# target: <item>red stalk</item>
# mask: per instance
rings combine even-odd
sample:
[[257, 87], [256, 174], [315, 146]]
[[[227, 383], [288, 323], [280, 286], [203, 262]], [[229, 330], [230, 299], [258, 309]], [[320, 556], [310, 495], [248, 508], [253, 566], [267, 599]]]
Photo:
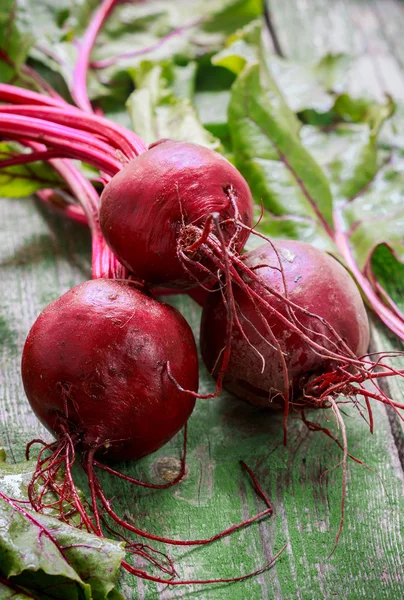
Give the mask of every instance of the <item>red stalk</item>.
[[0, 106], [0, 114], [11, 113], [32, 118], [43, 119], [51, 122], [69, 127], [73, 124], [76, 130], [92, 133], [97, 139], [102, 140], [111, 145], [119, 150], [129, 159], [133, 158], [146, 150], [146, 146], [141, 139], [129, 132], [122, 133], [120, 129], [105, 118], [91, 114], [83, 114], [80, 110], [73, 108], [66, 111], [67, 108], [32, 105], [5, 105], [7, 106]]
[[99, 8], [92, 16], [90, 24], [85, 33], [81, 42], [79, 50], [79, 58], [74, 69], [73, 80], [72, 96], [77, 105], [84, 111], [89, 113], [93, 112], [91, 104], [88, 97], [86, 81], [91, 52], [98, 34], [111, 11], [112, 11], [118, 0], [104, 0], [101, 4]]
[[66, 108], [71, 106], [60, 96], [50, 96], [13, 85], [1, 83], [0, 86], [0, 100], [14, 104], [26, 104], [43, 105]]
[[122, 167], [121, 162], [114, 157], [113, 149], [106, 144], [98, 141], [92, 136], [78, 130], [47, 122], [43, 120], [23, 117], [18, 115], [0, 114], [0, 131], [3, 136], [18, 141], [25, 139], [36, 141], [53, 149], [62, 151], [67, 158], [75, 158], [89, 163], [112, 176], [116, 174]]
[[[0, 99], [4, 102], [9, 102], [13, 105], [20, 105], [35, 106], [42, 109], [51, 108], [60, 110], [55, 110], [55, 114], [59, 114], [66, 115], [66, 120], [73, 124], [78, 119], [82, 127], [88, 131], [94, 131], [95, 133], [105, 135], [106, 132], [130, 146], [134, 155], [137, 155], [146, 150], [147, 146], [139, 136], [123, 127], [120, 126], [99, 115], [89, 114], [85, 113], [78, 108], [69, 104], [60, 97], [51, 97], [37, 92], [33, 92], [19, 87], [6, 84], [0, 84]], [[11, 110], [11, 108], [0, 106], [1, 111]], [[15, 107], [15, 112], [18, 112], [18, 107]], [[67, 115], [71, 115], [69, 120]]]
[[104, 153], [106, 156], [115, 157], [116, 151], [111, 145], [84, 131], [69, 126], [56, 124], [50, 121], [34, 117], [27, 117], [14, 113], [16, 112], [6, 113], [2, 112], [0, 115], [0, 121], [3, 132], [7, 132], [7, 128], [14, 124], [19, 127], [24, 128], [27, 139], [34, 132], [38, 137], [43, 135], [44, 139], [46, 135], [54, 136], [62, 140], [67, 140], [84, 144]]
[[12, 166], [35, 162], [47, 161], [52, 158], [57, 158], [61, 156], [60, 154], [55, 151], [47, 150], [42, 151], [38, 151], [27, 154], [23, 154], [17, 155], [7, 159], [0, 159], [0, 169], [5, 168]]
[[363, 274], [360, 270], [355, 261], [347, 239], [339, 225], [337, 216], [335, 219], [335, 240], [340, 251], [348, 267], [354, 276], [367, 299], [370, 305], [379, 317], [391, 331], [397, 335], [400, 339], [404, 340], [404, 326], [403, 317], [398, 317], [392, 309], [388, 307], [385, 303], [381, 301], [368, 279]]
[[60, 199], [55, 191], [51, 189], [46, 189], [35, 192], [43, 204], [47, 205], [53, 210], [57, 212], [62, 216], [74, 222], [87, 226], [88, 222], [86, 217], [81, 207], [74, 204], [69, 204]]

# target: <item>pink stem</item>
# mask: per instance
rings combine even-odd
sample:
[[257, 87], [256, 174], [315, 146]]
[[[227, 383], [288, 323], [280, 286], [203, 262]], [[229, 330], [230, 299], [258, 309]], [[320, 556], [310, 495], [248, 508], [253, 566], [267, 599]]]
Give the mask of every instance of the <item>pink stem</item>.
[[[55, 149], [63, 150], [65, 155], [87, 161], [104, 171], [108, 176], [112, 176], [121, 169], [121, 164], [116, 158], [114, 149], [88, 134], [63, 125], [66, 121], [66, 112], [74, 113], [74, 120], [79, 122], [81, 128], [95, 134], [99, 134], [100, 130], [105, 134], [130, 158], [138, 155], [147, 148], [142, 139], [118, 125], [114, 126], [107, 120], [91, 114], [85, 122], [78, 108], [72, 107], [38, 76], [33, 71], [32, 75], [40, 88], [46, 90], [50, 96], [0, 84], [0, 99], [18, 103], [29, 103], [37, 106], [28, 107], [28, 123], [36, 122], [36, 128], [29, 129], [19, 136], [24, 120], [14, 115], [14, 121], [0, 120], [0, 126], [13, 138], [25, 143], [25, 139], [39, 139], [40, 143], [35, 142], [30, 144], [36, 154], [45, 152], [50, 163], [66, 182], [81, 205], [83, 213], [79, 213], [78, 207], [66, 207], [63, 213], [76, 218], [80, 215], [81, 222], [87, 222], [91, 229], [93, 246], [92, 259], [93, 277], [107, 277], [128, 278], [128, 273], [108, 247], [101, 233], [99, 222], [99, 196], [93, 186], [69, 160], [50, 158], [50, 151], [41, 143], [48, 140]], [[52, 112], [62, 125], [55, 126], [36, 117], [43, 112], [47, 120]], [[88, 31], [85, 37], [87, 41], [88, 56], [97, 33], [95, 28], [94, 39], [92, 43]], [[49, 192], [43, 191], [39, 196], [49, 201]], [[110, 9], [105, 12], [104, 20], [115, 3], [111, 2]], [[64, 139], [60, 141], [54, 137], [55, 133]], [[87, 142], [89, 149], [80, 145]], [[48, 115], [43, 107], [48, 107]], [[64, 142], [69, 141], [68, 148]], [[69, 117], [67, 125], [72, 121]], [[84, 90], [85, 94], [85, 80], [84, 76]]]
[[44, 135], [48, 134], [56, 136], [69, 141], [78, 142], [94, 148], [104, 153], [108, 156], [115, 158], [116, 154], [116, 150], [110, 145], [91, 134], [76, 128], [64, 125], [60, 125], [47, 120], [34, 117], [19, 115], [14, 112], [0, 112], [0, 122], [6, 125], [11, 122], [21, 125], [27, 132], [35, 132]]
[[[39, 107], [45, 112], [41, 113], [47, 118], [51, 115], [62, 117], [63, 116], [64, 122], [79, 124], [81, 128], [91, 132], [104, 135], [108, 134], [111, 139], [119, 140], [120, 145], [129, 146], [128, 157], [136, 156], [146, 150], [147, 146], [143, 140], [133, 132], [110, 121], [102, 116], [84, 113], [83, 111], [69, 104], [59, 97], [49, 97], [42, 94], [6, 84], [0, 84], [0, 100], [13, 104], [22, 105], [28, 105], [21, 108], [15, 107], [15, 112], [24, 111], [29, 115], [34, 114], [34, 106]], [[1, 112], [6, 112], [11, 110], [12, 107], [0, 106]], [[39, 117], [39, 112], [34, 116]], [[45, 111], [47, 106], [49, 112]]]
[[58, 150], [62, 150], [66, 158], [78, 159], [88, 163], [112, 176], [121, 170], [123, 164], [113, 157], [113, 149], [105, 144], [98, 141], [92, 136], [71, 128], [53, 124], [43, 120], [12, 115], [0, 114], [0, 133], [5, 137], [19, 141], [25, 138], [44, 144]]
[[45, 150], [43, 151], [39, 151], [33, 152], [29, 154], [20, 154], [7, 159], [0, 160], [0, 169], [17, 165], [29, 163], [42, 161], [46, 161], [50, 159], [60, 157], [60, 153], [55, 151]]
[[117, 0], [104, 0], [101, 4], [99, 8], [92, 17], [90, 24], [85, 33], [79, 48], [79, 59], [76, 64], [73, 76], [73, 87], [71, 91], [72, 96], [77, 106], [86, 112], [91, 113], [93, 112], [91, 104], [88, 97], [86, 83], [91, 51], [92, 51], [96, 38], [109, 14], [117, 3]]
[[40, 93], [31, 91], [21, 87], [2, 83], [0, 86], [0, 100], [14, 104], [26, 104], [43, 105], [59, 107], [65, 108], [70, 105], [60, 97], [56, 96], [50, 97]]
[[387, 292], [378, 282], [373, 271], [371, 263], [371, 257], [369, 257], [364, 270], [372, 286], [376, 293], [390, 308], [397, 317], [404, 322], [404, 316], [400, 309]]
[[55, 211], [59, 213], [63, 216], [74, 222], [87, 226], [88, 222], [84, 212], [81, 206], [77, 206], [73, 204], [67, 204], [63, 203], [59, 204], [57, 200], [55, 200], [55, 195], [57, 198], [57, 194], [54, 190], [48, 189], [36, 191], [37, 195], [43, 204], [45, 204]]
[[[66, 183], [84, 211], [82, 222], [86, 223], [90, 228], [92, 236], [92, 274], [93, 278], [115, 278], [124, 279], [128, 277], [127, 271], [108, 247], [102, 235], [99, 222], [99, 195], [91, 183], [70, 160], [52, 159], [49, 161], [52, 166]], [[33, 148], [34, 152], [40, 152], [44, 146], [35, 142], [25, 142], [29, 147]]]
[[71, 127], [72, 119], [74, 119], [74, 124], [75, 128], [94, 134], [99, 139], [103, 138], [116, 147], [129, 159], [135, 157], [146, 149], [144, 142], [136, 136], [128, 135], [130, 133], [125, 131], [125, 135], [122, 134], [119, 127], [112, 125], [110, 121], [102, 117], [91, 114], [85, 114], [81, 111], [74, 108], [68, 111], [58, 107], [39, 107], [36, 105], [5, 105], [7, 106], [0, 106], [0, 114], [12, 113], [24, 116], [47, 120], [62, 125]]
[[379, 317], [400, 339], [404, 340], [404, 324], [401, 319], [396, 316], [379, 298], [373, 289], [370, 282], [363, 274], [356, 263], [347, 240], [338, 223], [338, 216], [335, 216], [334, 222], [335, 234], [335, 242], [349, 268], [356, 279], [367, 299], [373, 309]]
[[[69, 219], [79, 223], [87, 225], [88, 223], [87, 219], [81, 207], [70, 204], [55, 201], [55, 191], [51, 189], [46, 189], [42, 190], [38, 190], [37, 193], [43, 203], [46, 204], [62, 214]], [[0, 160], [0, 170], [12, 166], [34, 162], [43, 161], [51, 161], [50, 159], [60, 158], [61, 154], [54, 151], [39, 150], [28, 154], [21, 154], [8, 159]]]
[[72, 192], [80, 204], [86, 216], [92, 235], [92, 275], [93, 279], [100, 278], [116, 278], [123, 279], [127, 277], [126, 269], [120, 264], [118, 260], [108, 247], [101, 232], [99, 221], [99, 197], [97, 192], [90, 182], [82, 174], [70, 161], [62, 160], [56, 160], [51, 163], [69, 186]]

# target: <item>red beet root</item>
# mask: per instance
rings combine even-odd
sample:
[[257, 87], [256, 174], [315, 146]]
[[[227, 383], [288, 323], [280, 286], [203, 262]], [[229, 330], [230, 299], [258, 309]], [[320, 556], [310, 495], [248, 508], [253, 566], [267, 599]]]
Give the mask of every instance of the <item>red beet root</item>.
[[[208, 544], [272, 513], [272, 506], [250, 469], [243, 464], [258, 494], [265, 502], [266, 508], [256, 515], [206, 539], [180, 540], [158, 536], [142, 530], [118, 516], [104, 493], [95, 469], [102, 469], [115, 476], [134, 484], [152, 488], [166, 488], [179, 481], [185, 472], [186, 424], [195, 404], [194, 395], [198, 387], [198, 359], [192, 331], [184, 319], [175, 309], [141, 293], [128, 282], [106, 279], [95, 279], [77, 286], [50, 304], [40, 315], [30, 331], [23, 351], [22, 370], [24, 386], [32, 407], [39, 418], [59, 439], [50, 445], [35, 439], [28, 446], [27, 453], [34, 442], [44, 446], [39, 453], [36, 470], [28, 489], [31, 506], [40, 513], [52, 506], [59, 506], [61, 520], [68, 522], [69, 514], [79, 514], [80, 526], [102, 537], [106, 532], [118, 535], [126, 543], [128, 552], [140, 555], [170, 577], [166, 580], [149, 574], [123, 560], [123, 567], [133, 574], [151, 580], [175, 585], [195, 582], [188, 580], [171, 581], [176, 573], [172, 560], [147, 544], [133, 543], [104, 520], [106, 515], [123, 529], [147, 539], [174, 545], [192, 546]], [[115, 459], [136, 459], [155, 451], [184, 426], [184, 450], [180, 474], [171, 482], [161, 485], [145, 483], [123, 474], [99, 462], [95, 455], [105, 454]], [[83, 503], [74, 484], [72, 469], [76, 456], [76, 448], [82, 451], [82, 465], [86, 473], [91, 496], [90, 512]], [[205, 580], [212, 583], [245, 579], [263, 570], [259, 570], [239, 578]], [[191, 392], [186, 394], [172, 381], [173, 377]], [[46, 492], [52, 492], [50, 503]], [[61, 467], [65, 472], [61, 479]]]
[[[252, 198], [247, 183], [232, 164], [214, 151], [195, 144], [162, 140], [134, 159], [112, 178], [101, 195], [100, 224], [105, 239], [119, 259], [139, 278], [151, 283], [182, 287], [191, 285], [192, 280], [184, 267], [185, 258], [180, 256], [181, 250], [187, 251], [201, 238], [202, 230], [212, 214], [217, 214], [225, 244], [231, 244], [231, 251], [240, 252], [250, 232], [239, 224], [250, 227], [252, 219]], [[203, 265], [204, 259], [195, 252], [192, 271], [198, 279], [207, 276], [198, 269], [198, 259]]]
[[[244, 334], [239, 328], [233, 328], [230, 361], [224, 376], [224, 387], [239, 397], [257, 406], [272, 407], [283, 406], [285, 393], [284, 376], [279, 350], [269, 343], [268, 325], [284, 353], [291, 389], [291, 399], [295, 401], [302, 398], [309, 382], [337, 367], [337, 363], [322, 356], [307, 344], [298, 333], [291, 331], [273, 314], [261, 304], [259, 308], [265, 323], [257, 310], [257, 304], [239, 286], [233, 285], [233, 292]], [[264, 282], [281, 294], [285, 296], [284, 279], [287, 287], [287, 295], [290, 301], [325, 319], [356, 357], [366, 353], [369, 342], [369, 327], [366, 312], [357, 287], [347, 271], [332, 257], [308, 244], [289, 240], [275, 242], [283, 268], [283, 277], [274, 248], [269, 244], [265, 244], [243, 256], [243, 264], [251, 269]], [[220, 291], [209, 295], [204, 308], [201, 330], [201, 346], [203, 358], [208, 368], [212, 371], [219, 355], [226, 343], [226, 310]], [[328, 327], [320, 320], [294, 310], [294, 314], [304, 331], [312, 340], [320, 342], [326, 350], [335, 351], [335, 341]], [[285, 302], [262, 288], [259, 282], [249, 280], [248, 273], [242, 277], [256, 293], [291, 321], [291, 314]]]
[[45, 308], [31, 329], [24, 348], [22, 363], [22, 373], [25, 390], [35, 413], [48, 429], [59, 436], [67, 429], [85, 451], [98, 448], [98, 454], [106, 453], [115, 459], [132, 459], [141, 457], [155, 451], [170, 439], [184, 426], [194, 408], [195, 398], [179, 391], [167, 377], [165, 366], [168, 361], [177, 378], [190, 390], [196, 391], [198, 387], [198, 360], [193, 335], [187, 323], [175, 309], [150, 298], [127, 284], [112, 280], [99, 279], [86, 282], [72, 289]]

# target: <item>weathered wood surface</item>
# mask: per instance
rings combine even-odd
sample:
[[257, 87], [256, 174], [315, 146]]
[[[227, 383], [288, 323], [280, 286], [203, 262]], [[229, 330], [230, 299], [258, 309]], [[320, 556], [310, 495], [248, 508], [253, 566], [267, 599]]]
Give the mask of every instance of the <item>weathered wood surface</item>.
[[[337, 467], [321, 479], [321, 473], [339, 464], [341, 453], [335, 444], [320, 434], [310, 433], [299, 420], [291, 419], [289, 445], [283, 448], [280, 417], [260, 413], [225, 394], [219, 401], [200, 401], [190, 422], [189, 475], [176, 489], [163, 491], [139, 490], [104, 478], [108, 494], [119, 506], [122, 514], [149, 531], [181, 538], [207, 537], [263, 508], [237, 463], [242, 458], [255, 470], [264, 488], [269, 491], [275, 506], [276, 516], [208, 547], [193, 549], [168, 548], [182, 577], [234, 577], [261, 566], [287, 542], [287, 549], [272, 571], [239, 584], [188, 588], [172, 588], [125, 577], [121, 586], [126, 599], [183, 598], [251, 600], [267, 599], [291, 600], [344, 599], [389, 600], [403, 598], [403, 508], [404, 476], [398, 448], [402, 436], [394, 417], [381, 407], [375, 407], [376, 432], [371, 437], [365, 423], [351, 412], [346, 419], [350, 452], [365, 460], [372, 471], [350, 463], [345, 527], [336, 553], [328, 560], [339, 521], [341, 472]], [[85, 229], [63, 222], [43, 210], [31, 199], [0, 201], [0, 442], [7, 447], [10, 460], [22, 460], [25, 442], [38, 435], [47, 436], [31, 412], [20, 379], [20, 356], [25, 337], [38, 312], [51, 300], [90, 275], [89, 240]], [[387, 77], [392, 92], [404, 95], [404, 77], [400, 61], [404, 59], [404, 42], [399, 41], [404, 21], [404, 6], [391, 0], [376, 2], [270, 0], [271, 17], [283, 50], [288, 56], [310, 58], [328, 49], [364, 51], [362, 78], [367, 89], [381, 90], [378, 72], [395, 74]], [[121, 465], [132, 475], [157, 480], [169, 458], [173, 467], [181, 449], [179, 437], [157, 453], [135, 464]], [[175, 301], [198, 332], [199, 309], [183, 297]], [[379, 327], [373, 336], [376, 346], [397, 347]], [[213, 389], [208, 376], [202, 372], [202, 390]], [[317, 418], [335, 428], [332, 415], [322, 414]], [[402, 390], [397, 383], [393, 393], [401, 398]]]

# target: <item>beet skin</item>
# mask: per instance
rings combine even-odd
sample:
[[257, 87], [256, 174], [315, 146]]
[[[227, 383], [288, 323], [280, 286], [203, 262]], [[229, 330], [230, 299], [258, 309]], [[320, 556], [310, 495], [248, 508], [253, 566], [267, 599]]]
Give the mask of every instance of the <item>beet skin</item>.
[[[290, 301], [327, 320], [357, 357], [363, 355], [367, 350], [369, 342], [369, 326], [366, 311], [359, 292], [349, 273], [331, 256], [305, 243], [288, 240], [277, 240], [275, 244], [281, 259]], [[265, 358], [265, 368], [262, 373], [262, 361], [242, 336], [238, 328], [234, 327], [232, 337], [230, 363], [224, 377], [224, 387], [239, 397], [257, 406], [276, 407], [284, 405], [281, 396], [284, 392], [283, 371], [278, 352], [262, 340], [258, 332], [268, 340], [268, 332], [256, 313], [257, 307], [240, 288], [233, 284], [234, 295], [240, 311], [239, 318], [250, 341]], [[322, 375], [336, 366], [318, 355], [296, 334], [292, 332], [265, 308], [260, 305], [261, 310], [285, 354], [289, 377], [292, 387], [292, 397], [296, 400], [301, 396], [309, 377]], [[220, 292], [208, 295], [204, 308], [201, 326], [201, 348], [204, 361], [210, 371], [214, 368], [215, 362], [226, 341], [226, 313]], [[284, 288], [277, 258], [271, 245], [267, 243], [243, 256], [243, 263], [250, 268], [269, 264], [254, 271], [259, 278], [278, 292], [284, 294]], [[308, 328], [304, 332], [330, 350], [336, 349], [330, 341], [330, 332], [318, 320], [295, 311], [300, 323]], [[288, 315], [285, 303], [263, 290], [259, 283], [251, 281], [246, 274], [242, 277], [254, 291], [284, 315]], [[325, 337], [313, 336], [308, 329], [323, 333]], [[242, 315], [251, 321], [257, 331], [243, 319]]]
[[[186, 272], [178, 254], [179, 243], [184, 248], [195, 240], [193, 236], [199, 237], [207, 218], [213, 213], [217, 213], [220, 222], [227, 221], [222, 227], [224, 238], [227, 243], [235, 232], [236, 220], [251, 227], [253, 209], [251, 192], [245, 180], [232, 164], [213, 150], [195, 144], [163, 140], [127, 164], [106, 186], [101, 197], [100, 222], [103, 234], [108, 244], [123, 264], [139, 278], [153, 284], [160, 284], [175, 287], [185, 287], [195, 283]], [[241, 251], [250, 233], [247, 229], [238, 228], [231, 250]]]
[[106, 279], [98, 279], [85, 282], [72, 289], [46, 307], [34, 324], [25, 343], [22, 360], [22, 374], [25, 390], [32, 407], [41, 422], [56, 436], [60, 436], [63, 424], [84, 451], [99, 446], [98, 455], [106, 454], [114, 459], [136, 459], [153, 452], [175, 435], [185, 424], [194, 407], [195, 401], [191, 395], [180, 392], [167, 376], [165, 365], [168, 360], [172, 374], [183, 388], [198, 391], [198, 360], [193, 334], [185, 319], [172, 307], [154, 300], [125, 283]]

